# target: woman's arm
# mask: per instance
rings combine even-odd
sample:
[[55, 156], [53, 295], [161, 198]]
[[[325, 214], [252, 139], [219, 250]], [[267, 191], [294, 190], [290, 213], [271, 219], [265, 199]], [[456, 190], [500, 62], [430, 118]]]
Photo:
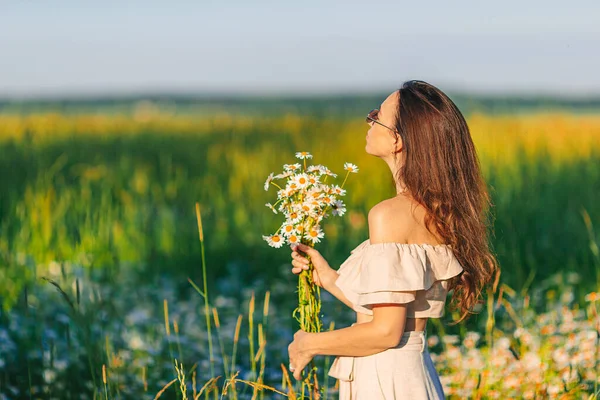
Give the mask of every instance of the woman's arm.
[[357, 324], [350, 327], [327, 332], [309, 333], [299, 330], [294, 336], [294, 340], [288, 347], [290, 362], [290, 368], [294, 368], [293, 374], [296, 379], [300, 379], [302, 370], [316, 355], [359, 356], [366, 356], [378, 353], [395, 346], [400, 342], [404, 330], [406, 319], [406, 304], [379, 304], [373, 306], [373, 321]]
[[357, 324], [349, 327], [326, 332], [308, 334], [304, 345], [306, 350], [311, 356], [320, 355], [349, 356], [366, 356], [375, 354], [397, 345], [402, 337], [406, 321], [406, 304], [378, 304], [373, 307], [373, 321]]

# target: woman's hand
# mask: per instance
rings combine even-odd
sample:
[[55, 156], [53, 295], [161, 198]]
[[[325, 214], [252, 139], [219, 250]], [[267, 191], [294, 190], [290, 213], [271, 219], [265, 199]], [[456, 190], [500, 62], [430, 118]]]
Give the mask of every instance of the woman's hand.
[[300, 380], [302, 371], [314, 357], [306, 347], [306, 340], [311, 334], [299, 329], [294, 335], [294, 341], [288, 346], [289, 362], [289, 368], [296, 380]]
[[309, 256], [313, 266], [313, 282], [319, 286], [326, 289], [337, 277], [336, 271], [331, 268], [319, 251], [307, 245], [300, 243], [290, 245], [292, 251], [291, 256], [293, 260], [292, 263], [293, 267], [291, 271], [295, 274], [299, 274], [304, 270], [308, 270], [309, 260], [299, 252], [301, 252]]

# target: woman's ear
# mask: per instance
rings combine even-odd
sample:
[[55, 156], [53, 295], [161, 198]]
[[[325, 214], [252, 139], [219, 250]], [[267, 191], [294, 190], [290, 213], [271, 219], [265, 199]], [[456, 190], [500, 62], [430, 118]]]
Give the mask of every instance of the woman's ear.
[[402, 139], [398, 136], [397, 135], [393, 146], [392, 154], [394, 154], [402, 152], [403, 148], [403, 144]]

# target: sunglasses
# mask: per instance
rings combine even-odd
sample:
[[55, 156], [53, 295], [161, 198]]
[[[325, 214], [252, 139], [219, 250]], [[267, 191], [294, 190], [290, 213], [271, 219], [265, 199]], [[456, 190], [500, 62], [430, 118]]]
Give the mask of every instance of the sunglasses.
[[397, 130], [386, 125], [382, 123], [378, 120], [379, 109], [372, 109], [367, 115], [365, 121], [370, 124], [372, 122], [376, 123], [386, 128], [391, 130], [397, 134]]

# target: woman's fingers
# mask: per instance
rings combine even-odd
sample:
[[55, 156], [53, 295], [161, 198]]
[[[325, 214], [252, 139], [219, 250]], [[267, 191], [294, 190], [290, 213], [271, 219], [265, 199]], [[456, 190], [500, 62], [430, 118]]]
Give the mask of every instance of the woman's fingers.
[[298, 253], [299, 252], [293, 251], [291, 254], [292, 258], [294, 258], [302, 260], [307, 260], [306, 257], [303, 256]]
[[293, 246], [292, 249], [298, 249], [308, 254], [316, 251], [313, 247], [306, 245], [302, 243], [297, 243], [292, 245]]
[[291, 253], [293, 259], [297, 260], [302, 263], [307, 264], [308, 264], [308, 259], [302, 256], [298, 253], [294, 251], [294, 252]]
[[307, 270], [308, 269], [308, 265], [297, 260], [293, 260], [292, 263], [292, 264], [295, 268], [293, 269], [298, 269], [299, 271], [303, 270]]
[[[309, 260], [298, 252], [298, 250], [305, 250], [311, 248], [308, 246], [302, 246], [306, 249], [302, 249], [300, 246], [292, 245], [291, 247], [293, 251], [292, 251], [291, 255], [292, 259], [292, 266], [293, 264], [292, 272], [295, 274], [300, 274], [304, 270], [309, 270]], [[313, 278], [316, 284], [317, 279]]]

